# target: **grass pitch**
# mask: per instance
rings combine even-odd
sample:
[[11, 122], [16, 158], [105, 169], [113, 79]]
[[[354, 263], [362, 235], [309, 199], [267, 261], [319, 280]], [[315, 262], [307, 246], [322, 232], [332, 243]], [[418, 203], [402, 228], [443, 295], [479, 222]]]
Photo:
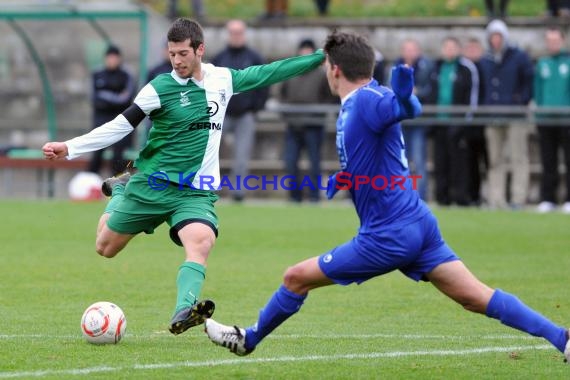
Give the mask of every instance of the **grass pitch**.
[[[183, 259], [182, 250], [170, 242], [164, 225], [154, 235], [137, 237], [115, 259], [103, 259], [94, 252], [95, 226], [104, 204], [77, 204], [65, 202], [1, 202], [3, 222], [0, 234], [0, 378], [31, 378], [54, 379], [82, 377], [106, 379], [177, 378], [259, 378], [292, 379], [300, 378], [347, 379], [396, 378], [510, 379], [515, 378], [562, 379], [570, 377], [570, 366], [562, 364], [562, 355], [542, 339], [529, 337], [483, 316], [469, 314], [437, 292], [429, 283], [415, 283], [396, 272], [359, 285], [318, 289], [310, 294], [303, 308], [246, 358], [240, 358], [210, 343], [200, 327], [172, 337], [166, 330], [174, 307], [176, 270]], [[223, 323], [247, 325], [255, 321], [258, 311], [281, 282], [281, 275], [287, 266], [321, 253], [350, 238], [358, 227], [353, 208], [336, 203], [320, 207], [219, 204], [218, 211], [221, 223], [220, 235], [210, 259], [203, 296], [217, 301], [216, 319]], [[561, 214], [539, 215], [523, 212], [489, 212], [473, 210], [435, 210], [445, 239], [478, 277], [490, 285], [511, 292], [559, 324], [570, 325], [570, 301], [568, 283], [570, 263], [570, 217]], [[98, 300], [115, 301], [124, 311], [128, 321], [127, 336], [116, 346], [92, 346], [83, 340], [79, 326], [84, 308]]]

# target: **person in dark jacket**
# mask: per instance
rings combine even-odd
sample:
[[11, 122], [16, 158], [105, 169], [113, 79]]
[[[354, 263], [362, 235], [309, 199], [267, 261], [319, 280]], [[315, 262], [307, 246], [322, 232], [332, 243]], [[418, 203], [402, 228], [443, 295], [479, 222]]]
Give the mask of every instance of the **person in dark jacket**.
[[[462, 206], [466, 206], [472, 203], [468, 187], [469, 183], [466, 178], [467, 154], [466, 127], [459, 125], [446, 125], [435, 127], [434, 160], [436, 181], [436, 201], [442, 205], [456, 204]], [[454, 37], [448, 37], [443, 40], [441, 51], [441, 58], [436, 63], [430, 77], [432, 91], [428, 102], [442, 106], [463, 105], [477, 106], [479, 94], [479, 77], [476, 67], [472, 62], [461, 56], [461, 45], [458, 39]], [[439, 114], [440, 118], [447, 118], [446, 114]], [[457, 118], [460, 115], [452, 115]]]
[[[137, 88], [134, 80], [131, 74], [122, 68], [122, 58], [120, 49], [115, 46], [109, 46], [106, 51], [105, 56], [105, 67], [101, 70], [94, 72], [92, 76], [93, 88], [93, 124], [95, 128], [104, 124], [112, 120], [129, 106], [134, 98]], [[114, 175], [125, 171], [127, 167], [128, 161], [124, 159], [124, 151], [132, 144], [132, 133], [111, 146], [113, 153], [111, 168]], [[88, 171], [99, 174], [102, 166], [104, 149], [94, 152], [88, 167]]]
[[173, 71], [172, 65], [169, 54], [168, 47], [166, 41], [163, 48], [163, 58], [161, 62], [154, 66], [150, 69], [147, 75], [147, 83], [159, 75], [163, 73], [169, 73]]
[[[469, 125], [465, 130], [465, 134], [467, 145], [467, 156], [465, 172], [466, 181], [468, 182], [468, 189], [472, 203], [476, 205], [481, 203], [481, 185], [488, 166], [488, 161], [484, 125]], [[479, 95], [478, 104], [481, 104], [483, 99], [483, 80], [481, 80], [481, 73], [480, 62], [485, 51], [482, 42], [476, 37], [469, 37], [464, 45], [463, 52], [463, 56], [475, 64], [479, 78]]]
[[[321, 172], [321, 148], [325, 131], [325, 114], [289, 114], [284, 116], [288, 126], [285, 139], [285, 164], [287, 174], [295, 178], [295, 182], [290, 186], [289, 199], [294, 202], [301, 202], [304, 197], [304, 191], [308, 191], [309, 201], [317, 203], [320, 199], [319, 187]], [[324, 69], [317, 69], [300, 76], [291, 79], [283, 83], [280, 93], [280, 100], [286, 103], [299, 104], [340, 103], [339, 97], [333, 96], [329, 88]], [[303, 148], [305, 147], [309, 161], [309, 171], [310, 185], [301, 177], [298, 162]], [[305, 55], [314, 53], [317, 47], [312, 39], [305, 39], [300, 42], [297, 53], [299, 55]]]
[[[268, 87], [233, 96], [228, 105], [224, 127], [224, 132], [228, 132], [234, 135], [234, 157], [231, 175], [233, 183], [237, 183], [237, 176], [242, 179], [248, 175], [249, 162], [254, 143], [256, 122], [254, 114], [264, 108], [269, 92]], [[246, 37], [247, 27], [243, 20], [230, 20], [226, 25], [228, 36], [228, 46], [211, 60], [214, 65], [237, 69], [241, 69], [251, 66], [263, 64], [264, 60], [258, 52], [248, 46]], [[235, 201], [242, 201], [244, 197], [244, 191], [236, 189], [232, 193]]]
[[375, 49], [374, 51], [375, 55], [375, 63], [372, 78], [376, 80], [379, 84], [384, 85], [385, 85], [385, 60], [383, 55], [379, 50]]
[[[410, 168], [412, 174], [420, 176], [418, 183], [418, 191], [420, 196], [424, 201], [428, 201], [428, 183], [427, 160], [427, 126], [415, 126], [403, 125], [402, 130], [405, 142], [407, 158], [411, 165]], [[428, 104], [429, 100], [429, 96], [432, 91], [430, 80], [430, 74], [433, 68], [433, 61], [425, 56], [422, 52], [421, 47], [417, 41], [413, 39], [405, 39], [400, 48], [401, 55], [395, 62], [395, 66], [402, 64], [406, 64], [414, 69], [414, 93], [423, 104]]]
[[[570, 129], [567, 123], [556, 123], [556, 116], [538, 114], [537, 119], [541, 161], [542, 165], [541, 188], [541, 201], [537, 208], [537, 212], [549, 212], [555, 209], [557, 201], [557, 193], [559, 181], [559, 157], [558, 152], [561, 147], [564, 154], [564, 163], [566, 175], [566, 197], [561, 211], [570, 214]], [[564, 50], [565, 42], [565, 37], [561, 29], [552, 27], [546, 31], [545, 40], [549, 55], [539, 58], [536, 67], [534, 85], [534, 99], [537, 106], [550, 107], [557, 107], [570, 106], [570, 55]]]
[[[509, 206], [513, 209], [518, 209], [526, 204], [529, 185], [529, 149], [528, 145], [529, 125], [524, 120], [515, 120], [507, 122], [500, 122], [486, 127], [485, 131], [489, 156], [488, 182], [489, 186], [488, 203], [491, 208], [504, 208]], [[508, 28], [502, 20], [493, 20], [487, 27], [487, 33], [490, 49], [481, 61], [481, 68], [484, 92], [483, 101], [485, 105], [518, 106], [526, 106], [532, 97], [533, 74], [534, 68], [528, 55], [522, 50], [509, 44], [508, 35]], [[511, 175], [510, 188], [510, 206], [506, 198], [506, 190], [507, 174], [510, 168]]]

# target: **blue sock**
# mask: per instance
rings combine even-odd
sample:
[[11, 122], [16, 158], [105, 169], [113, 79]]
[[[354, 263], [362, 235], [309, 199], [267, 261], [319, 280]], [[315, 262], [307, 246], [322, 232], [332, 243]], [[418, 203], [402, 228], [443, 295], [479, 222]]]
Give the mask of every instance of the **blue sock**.
[[251, 350], [265, 337], [292, 315], [300, 309], [307, 295], [299, 295], [290, 291], [282, 284], [281, 287], [277, 290], [264, 308], [260, 312], [258, 320], [256, 324], [246, 329], [246, 334], [245, 345], [246, 349]]
[[496, 289], [487, 307], [486, 314], [489, 317], [500, 320], [502, 324], [509, 326], [532, 335], [544, 338], [553, 344], [559, 351], [564, 352], [565, 346], [568, 340], [567, 335], [567, 329], [556, 325], [546, 318], [523, 303], [515, 296], [497, 289]]

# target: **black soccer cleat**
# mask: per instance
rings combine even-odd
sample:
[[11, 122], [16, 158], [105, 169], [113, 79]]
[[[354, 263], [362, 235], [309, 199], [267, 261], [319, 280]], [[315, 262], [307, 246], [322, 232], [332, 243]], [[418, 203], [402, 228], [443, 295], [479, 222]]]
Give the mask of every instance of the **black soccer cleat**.
[[209, 318], [213, 315], [215, 308], [214, 302], [210, 300], [203, 300], [198, 302], [191, 307], [188, 307], [181, 310], [173, 317], [169, 330], [172, 334], [177, 335], [182, 333], [192, 327], [203, 324], [207, 318]]
[[126, 184], [129, 180], [132, 174], [128, 171], [125, 172], [120, 174], [116, 176], [108, 178], [107, 179], [103, 181], [102, 188], [102, 192], [105, 196], [109, 197], [112, 195], [112, 191], [113, 187], [117, 184]]

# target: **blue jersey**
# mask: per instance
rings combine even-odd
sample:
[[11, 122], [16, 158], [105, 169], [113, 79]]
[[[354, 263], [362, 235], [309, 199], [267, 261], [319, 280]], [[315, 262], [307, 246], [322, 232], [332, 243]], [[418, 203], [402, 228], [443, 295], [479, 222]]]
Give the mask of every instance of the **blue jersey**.
[[427, 205], [421, 200], [411, 178], [405, 153], [405, 146], [400, 124], [394, 111], [395, 95], [390, 89], [379, 85], [375, 80], [358, 89], [344, 99], [337, 122], [337, 131], [336, 142], [342, 173], [337, 176], [340, 185], [348, 185], [361, 225], [359, 232], [365, 234], [381, 230], [388, 226], [411, 222], [420, 218], [429, 212]]

